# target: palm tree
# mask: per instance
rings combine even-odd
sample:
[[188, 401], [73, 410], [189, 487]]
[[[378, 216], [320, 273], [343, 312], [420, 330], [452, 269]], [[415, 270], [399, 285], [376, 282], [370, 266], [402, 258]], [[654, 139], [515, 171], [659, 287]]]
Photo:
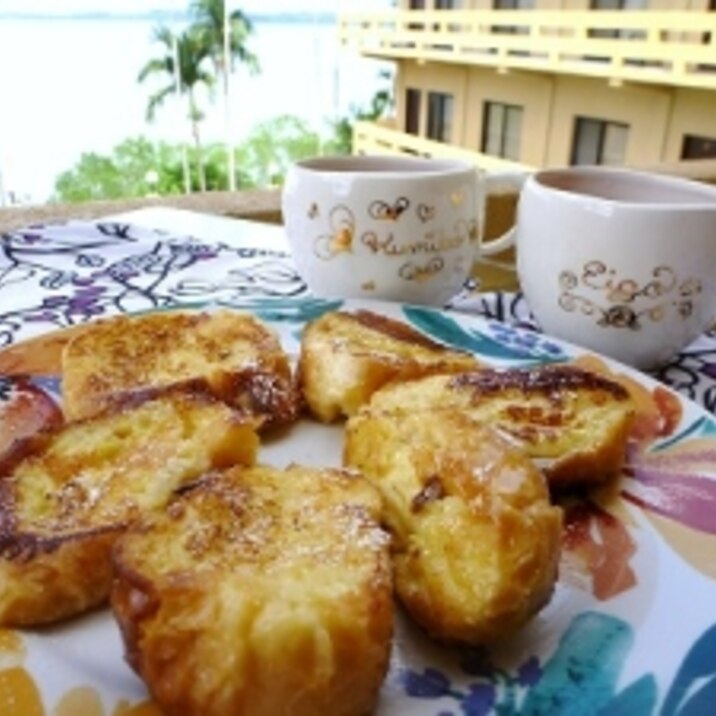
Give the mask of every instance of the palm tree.
[[142, 82], [151, 76], [166, 77], [167, 84], [150, 96], [147, 107], [147, 120], [153, 121], [158, 107], [162, 105], [167, 98], [176, 93], [187, 96], [188, 105], [188, 115], [196, 151], [197, 174], [201, 191], [206, 191], [206, 185], [199, 125], [204, 116], [199, 108], [196, 97], [196, 89], [203, 84], [210, 92], [214, 81], [212, 74], [202, 67], [209, 56], [198, 33], [191, 28], [177, 36], [167, 26], [158, 26], [154, 32], [154, 39], [163, 46], [163, 55], [148, 61], [138, 74], [138, 81]]
[[[193, 0], [191, 8], [193, 20], [192, 28], [197, 32], [205, 49], [213, 64], [216, 75], [221, 76], [225, 113], [227, 135], [229, 130], [229, 74], [234, 68], [236, 60], [245, 65], [253, 75], [260, 70], [258, 60], [246, 45], [253, 30], [252, 23], [242, 11], [237, 9], [227, 13], [226, 0]], [[230, 190], [235, 189], [234, 153], [231, 143], [227, 141], [227, 172]]]

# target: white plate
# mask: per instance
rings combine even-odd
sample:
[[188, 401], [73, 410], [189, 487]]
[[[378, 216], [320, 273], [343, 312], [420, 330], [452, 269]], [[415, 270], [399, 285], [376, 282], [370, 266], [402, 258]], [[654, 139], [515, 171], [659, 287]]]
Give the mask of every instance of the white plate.
[[[446, 716], [494, 714], [620, 714], [692, 716], [716, 711], [716, 421], [702, 409], [641, 374], [558, 341], [461, 314], [390, 304], [351, 301], [342, 303], [343, 309], [368, 308], [404, 320], [441, 342], [473, 351], [483, 362], [499, 366], [524, 366], [574, 359], [625, 383], [638, 403], [638, 416], [624, 476], [607, 488], [565, 504], [568, 519], [560, 579], [553, 600], [519, 634], [490, 650], [444, 648], [433, 643], [405, 617], [399, 614], [389, 673], [382, 689], [377, 713]], [[0, 715], [51, 714], [56, 716], [145, 715], [155, 713], [141, 682], [124, 663], [118, 631], [108, 611], [100, 611], [47, 630], [0, 633]], [[279, 439], [270, 440], [262, 449], [259, 460], [279, 466], [291, 461], [314, 465], [339, 465], [343, 430], [303, 420]], [[341, 303], [307, 298], [245, 303], [279, 332], [286, 350], [296, 355], [303, 323]], [[15, 346], [0, 355], [0, 371], [38, 373], [57, 360], [56, 335]], [[0, 424], [23, 390], [0, 377]], [[57, 397], [58, 379], [33, 378], [34, 382]], [[32, 711], [33, 698], [40, 710]]]

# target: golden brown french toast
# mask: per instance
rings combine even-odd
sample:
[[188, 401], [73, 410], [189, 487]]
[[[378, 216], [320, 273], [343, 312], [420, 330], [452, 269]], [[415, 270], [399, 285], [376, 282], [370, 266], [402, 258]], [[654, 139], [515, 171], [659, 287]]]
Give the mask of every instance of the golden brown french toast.
[[434, 342], [405, 323], [365, 310], [360, 310], [352, 313], [338, 311], [325, 314], [308, 325], [303, 334], [299, 364], [299, 383], [305, 400], [312, 413], [323, 422], [330, 422], [343, 415], [348, 416], [354, 414], [360, 406], [366, 403], [374, 391], [392, 381], [409, 379], [426, 375], [478, 369], [479, 363], [472, 355], [452, 350]]
[[574, 366], [562, 365], [527, 369], [494, 370], [488, 369], [453, 375], [441, 375], [388, 386], [374, 394], [366, 410], [373, 412], [407, 413], [420, 412], [432, 415], [436, 421], [442, 419], [443, 411], [463, 411], [472, 418], [497, 430], [528, 452], [544, 469], [551, 487], [559, 488], [598, 484], [618, 472], [623, 464], [634, 409], [627, 391], [620, 385], [603, 377]]
[[146, 510], [163, 506], [174, 490], [208, 471], [238, 463], [252, 464], [258, 445], [254, 424], [221, 402], [208, 395], [172, 391], [141, 403], [139, 396], [104, 415], [69, 424], [15, 443], [0, 460], [0, 624], [13, 626], [49, 623], [84, 611], [106, 600], [111, 582], [110, 547], [131, 522]]
[[291, 466], [284, 471], [268, 467], [237, 468], [210, 476], [184, 490], [163, 513], [151, 515], [132, 527], [114, 547], [116, 576], [110, 601], [122, 632], [128, 661], [146, 683], [153, 698], [166, 716], [319, 716], [356, 716], [370, 713], [387, 668], [392, 630], [392, 586], [387, 534], [379, 527], [380, 498], [367, 481], [345, 471]]
[[204, 383], [212, 393], [237, 409], [261, 419], [267, 426], [288, 423], [296, 418], [298, 411], [298, 394], [288, 358], [274, 333], [251, 314], [235, 311], [222, 310], [212, 313], [168, 312], [135, 316], [120, 316], [90, 324], [67, 344], [62, 354], [62, 391], [64, 412], [70, 420], [100, 413], [119, 396], [136, 391], [185, 383]]
[[393, 556], [396, 592], [409, 613], [433, 637], [448, 642], [480, 644], [494, 641], [518, 629], [550, 599], [557, 576], [562, 520], [561, 508], [551, 506], [544, 476], [521, 450], [459, 411], [446, 411], [436, 420], [423, 413], [392, 413], [362, 412], [347, 421], [344, 463], [360, 470], [381, 492], [384, 504], [384, 518], [393, 533]]

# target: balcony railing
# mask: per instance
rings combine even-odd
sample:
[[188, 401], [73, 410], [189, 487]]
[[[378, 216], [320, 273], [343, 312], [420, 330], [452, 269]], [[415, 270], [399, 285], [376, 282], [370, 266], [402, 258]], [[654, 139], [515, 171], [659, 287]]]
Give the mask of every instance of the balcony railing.
[[436, 11], [390, 10], [378, 12], [346, 13], [339, 16], [339, 33], [343, 43], [357, 46], [362, 54], [382, 58], [404, 58], [527, 70], [597, 76], [616, 81], [634, 81], [716, 89], [716, 13], [693, 11], [635, 11], [441, 10]]
[[511, 173], [509, 172], [522, 173], [532, 171], [534, 167], [449, 144], [428, 139], [410, 134], [372, 122], [362, 121], [354, 125], [353, 146], [354, 153], [367, 154], [388, 154], [443, 158], [459, 158], [464, 159], [489, 172]]

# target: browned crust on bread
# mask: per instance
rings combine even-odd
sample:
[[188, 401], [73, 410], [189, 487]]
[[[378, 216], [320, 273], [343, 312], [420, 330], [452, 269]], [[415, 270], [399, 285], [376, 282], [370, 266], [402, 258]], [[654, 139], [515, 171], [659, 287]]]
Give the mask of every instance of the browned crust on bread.
[[600, 375], [572, 366], [559, 365], [528, 369], [509, 369], [505, 370], [489, 369], [455, 375], [448, 383], [449, 388], [458, 390], [469, 388], [474, 390], [476, 396], [488, 395], [509, 390], [518, 390], [526, 394], [541, 393], [556, 400], [561, 399], [562, 391], [583, 389], [604, 391], [618, 400], [629, 400], [629, 394], [623, 386]]
[[176, 487], [201, 475], [206, 469], [224, 467], [242, 459], [253, 460], [257, 444], [254, 425], [205, 392], [184, 392], [174, 388], [157, 394], [127, 396], [105, 414], [48, 430], [14, 444], [0, 459], [0, 625], [17, 626], [49, 623], [84, 611], [106, 600], [112, 579], [109, 551], [116, 538], [146, 509], [160, 507]]
[[249, 313], [221, 310], [214, 313], [175, 312], [132, 316], [119, 316], [92, 324], [68, 343], [63, 352], [63, 397], [66, 415], [75, 419], [100, 413], [119, 396], [174, 385], [201, 384], [216, 397], [243, 412], [258, 418], [266, 428], [295, 421], [299, 411], [299, 396], [288, 358], [274, 332]]
[[251, 369], [246, 369], [224, 375], [213, 383], [213, 388], [216, 395], [246, 416], [257, 416], [267, 428], [288, 424], [297, 419], [301, 403], [297, 386], [292, 376], [278, 375], [274, 372]]
[[386, 537], [377, 523], [381, 503], [370, 485], [357, 475], [337, 470], [312, 470], [294, 465], [283, 471], [265, 467], [214, 474], [186, 488], [166, 510], [136, 523], [113, 548], [116, 576], [110, 600], [123, 637], [127, 660], [145, 681], [155, 701], [167, 716], [201, 716], [230, 713], [236, 716], [315, 715], [355, 716], [371, 712], [387, 668], [392, 627], [392, 584]]
[[618, 474], [624, 464], [627, 444], [634, 414], [634, 407], [628, 392], [621, 385], [602, 376], [571, 365], [560, 365], [523, 369], [490, 369], [420, 378], [397, 385], [390, 385], [377, 392], [363, 410], [369, 413], [407, 413], [420, 412], [438, 421], [446, 411], [458, 411], [490, 426], [514, 441], [540, 463], [553, 489], [578, 488], [598, 484]]
[[409, 613], [433, 637], [445, 642], [477, 645], [497, 641], [524, 625], [551, 597], [556, 579], [560, 551], [562, 511], [551, 505], [544, 477], [525, 455], [494, 432], [458, 411], [445, 412], [434, 420], [422, 413], [402, 414], [374, 414], [364, 411], [348, 420], [343, 463], [362, 472], [381, 491], [384, 501], [384, 519], [393, 532], [393, 559], [397, 594]]
[[363, 309], [352, 312], [339, 312], [344, 316], [371, 330], [381, 333], [392, 339], [419, 346], [436, 351], [449, 351], [447, 347], [434, 341], [424, 334], [405, 323], [371, 311]]
[[302, 337], [298, 373], [298, 383], [308, 410], [322, 422], [331, 422], [343, 416], [350, 416], [369, 400], [374, 392], [389, 383], [440, 373], [451, 373], [479, 368], [479, 362], [470, 354], [448, 348], [434, 342], [405, 323], [367, 311], [352, 313], [338, 311], [325, 314], [307, 325]]

